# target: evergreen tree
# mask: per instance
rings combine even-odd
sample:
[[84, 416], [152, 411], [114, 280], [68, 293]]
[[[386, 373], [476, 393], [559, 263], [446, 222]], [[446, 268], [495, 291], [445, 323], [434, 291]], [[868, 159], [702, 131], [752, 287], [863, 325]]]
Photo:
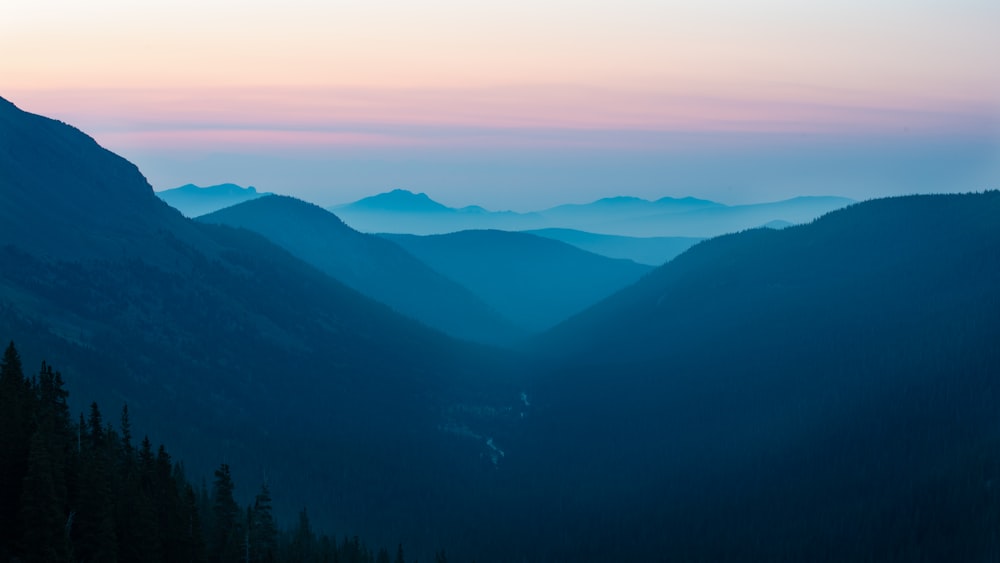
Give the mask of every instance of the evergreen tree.
[[295, 561], [307, 562], [311, 562], [315, 560], [315, 552], [316, 538], [312, 530], [306, 508], [299, 512], [298, 524], [293, 533], [293, 537], [291, 547], [291, 559]]
[[383, 547], [379, 549], [375, 562], [376, 563], [391, 563], [390, 560], [389, 554], [386, 548]]
[[233, 497], [234, 486], [228, 464], [222, 464], [219, 469], [215, 471], [215, 480], [213, 488], [213, 528], [209, 552], [212, 560], [222, 563], [235, 563], [240, 561], [241, 532], [238, 520], [240, 512], [239, 508]]
[[[149, 486], [141, 462], [130, 442], [131, 432], [126, 404], [122, 413], [122, 448], [120, 453], [119, 482], [115, 515], [118, 544], [119, 558], [122, 562], [145, 561], [156, 563], [161, 560], [160, 550], [156, 548], [158, 540], [158, 528]], [[147, 437], [145, 443], [147, 456], [149, 444]]]
[[203, 536], [203, 531], [198, 503], [198, 499], [193, 487], [187, 482], [184, 483], [182, 520], [183, 524], [182, 535], [179, 539], [181, 560], [187, 563], [199, 563], [206, 560], [205, 548]]
[[22, 492], [23, 481], [27, 471], [31, 434], [30, 422], [33, 416], [33, 402], [30, 384], [24, 377], [20, 357], [12, 341], [6, 349], [0, 362], [0, 485], [0, 550], [0, 560], [6, 560], [12, 555], [11, 548], [19, 536], [18, 525], [18, 505]]
[[276, 557], [277, 545], [277, 528], [273, 517], [271, 504], [272, 500], [266, 483], [263, 483], [250, 512], [250, 554], [249, 561], [256, 563], [273, 563]]
[[66, 401], [68, 394], [63, 388], [61, 375], [43, 362], [32, 389], [36, 406], [33, 433], [27, 471], [24, 479], [19, 511], [22, 536], [23, 557], [27, 560], [52, 561], [68, 561], [70, 557], [70, 545], [68, 539], [68, 520], [69, 502], [67, 486], [68, 476], [67, 460], [72, 453], [72, 433]]
[[74, 520], [75, 524], [73, 538], [74, 551], [79, 558], [86, 561], [99, 561], [113, 563], [117, 562], [117, 542], [113, 506], [111, 463], [100, 412], [96, 403], [92, 403], [90, 415], [86, 424], [86, 432], [82, 442], [80, 477], [79, 509]]
[[20, 518], [23, 531], [21, 553], [24, 560], [30, 562], [67, 562], [71, 560], [66, 525], [66, 518], [57, 491], [56, 483], [63, 478], [53, 462], [51, 436], [52, 430], [46, 425], [35, 432], [31, 443], [27, 473], [25, 477], [20, 507]]
[[394, 563], [406, 563], [405, 560], [403, 548], [401, 543], [399, 543], [397, 549], [396, 557]]

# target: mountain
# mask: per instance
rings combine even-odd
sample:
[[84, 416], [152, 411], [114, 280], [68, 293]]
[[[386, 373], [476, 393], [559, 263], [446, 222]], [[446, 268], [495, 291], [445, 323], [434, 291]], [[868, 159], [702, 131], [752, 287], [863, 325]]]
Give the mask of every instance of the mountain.
[[[0, 99], [0, 339], [15, 340], [27, 367], [46, 359], [61, 367], [77, 413], [93, 399], [113, 410], [125, 402], [134, 407], [133, 427], [171, 445], [193, 475], [208, 475], [222, 460], [246, 472], [233, 478], [248, 485], [248, 495], [266, 475], [281, 519], [289, 518], [307, 504], [314, 526], [358, 533], [386, 545], [401, 541], [424, 556], [443, 545], [475, 557], [475, 547], [487, 533], [475, 527], [496, 499], [477, 476], [497, 469], [489, 457], [495, 442], [503, 443], [502, 427], [522, 424], [515, 415], [520, 385], [494, 350], [453, 340], [359, 294], [252, 232], [190, 221], [156, 197], [137, 168], [70, 126], [23, 111]], [[418, 510], [415, 496], [433, 499], [434, 511]]]
[[157, 196], [173, 207], [179, 210], [187, 217], [196, 217], [247, 201], [271, 194], [267, 193], [260, 193], [252, 186], [244, 188], [234, 184], [226, 184], [203, 187], [190, 184], [171, 189], [155, 192]]
[[[559, 478], [565, 499], [584, 492], [592, 482], [616, 483], [562, 505], [534, 507], [570, 538], [597, 524], [585, 515], [597, 508], [625, 516], [606, 533], [663, 539], [658, 544], [676, 560], [719, 561], [979, 560], [999, 546], [992, 531], [1000, 524], [1000, 500], [993, 488], [1000, 477], [1000, 426], [996, 425], [1000, 393], [1000, 293], [1000, 191], [977, 194], [904, 197], [864, 202], [831, 213], [810, 224], [781, 230], [757, 229], [704, 241], [620, 292], [538, 338], [534, 349], [538, 368], [531, 391], [539, 412], [529, 446], [538, 468], [557, 467], [550, 475], [534, 474], [540, 484]], [[622, 547], [624, 559], [650, 552]], [[568, 547], [567, 560], [588, 550]]]
[[346, 225], [332, 213], [314, 205], [290, 197], [270, 195], [246, 202], [200, 217], [200, 222], [244, 228], [258, 233], [352, 288], [409, 316], [455, 337], [497, 344], [508, 344], [522, 336], [521, 332], [461, 285], [434, 271], [389, 240], [355, 231]]
[[490, 228], [495, 229], [516, 230], [523, 224], [539, 220], [531, 214], [521, 214], [508, 211], [495, 212], [476, 206], [457, 208], [448, 207], [433, 200], [423, 193], [416, 194], [402, 189], [395, 190], [362, 199], [349, 204], [331, 207], [330, 210], [352, 227], [360, 231], [370, 233], [419, 234], [438, 234], [470, 229]]
[[401, 213], [447, 213], [454, 210], [432, 200], [424, 193], [417, 194], [401, 189], [396, 189], [391, 191], [362, 199], [346, 207], [344, 209]]
[[349, 204], [331, 208], [344, 222], [361, 231], [400, 234], [443, 234], [465, 230], [489, 230], [530, 231], [546, 229], [569, 229], [607, 235], [637, 237], [683, 237], [704, 238], [760, 226], [775, 221], [794, 223], [808, 222], [825, 213], [852, 203], [850, 199], [834, 197], [801, 197], [777, 202], [732, 206], [690, 197], [680, 198], [666, 197], [653, 201], [632, 197], [605, 198], [586, 204], [568, 204], [529, 213], [507, 211], [493, 212], [479, 207], [451, 208], [432, 200], [425, 194], [414, 194], [405, 190], [394, 190]]
[[520, 327], [533, 331], [545, 329], [639, 279], [650, 267], [626, 260], [611, 259], [588, 252], [558, 241], [529, 234], [500, 231], [463, 231], [445, 235], [418, 236], [412, 235], [382, 235], [399, 245], [435, 270], [465, 286]]
[[630, 237], [598, 234], [570, 229], [553, 229], [525, 231], [530, 234], [561, 241], [576, 247], [593, 253], [612, 258], [631, 260], [641, 264], [658, 266], [672, 259], [703, 239], [687, 237]]
[[681, 211], [671, 209], [648, 214], [616, 218], [588, 223], [584, 230], [642, 237], [657, 236], [710, 237], [754, 228], [777, 221], [794, 224], [807, 223], [824, 214], [851, 204], [853, 200], [837, 197], [804, 196], [776, 202], [728, 206], [707, 206]]

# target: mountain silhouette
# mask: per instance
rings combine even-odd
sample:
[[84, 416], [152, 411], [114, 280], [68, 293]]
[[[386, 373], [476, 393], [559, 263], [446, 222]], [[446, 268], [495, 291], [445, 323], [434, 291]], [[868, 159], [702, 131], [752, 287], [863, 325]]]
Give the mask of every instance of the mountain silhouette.
[[187, 217], [196, 217], [246, 201], [271, 194], [267, 193], [260, 193], [252, 186], [246, 188], [233, 184], [225, 184], [203, 187], [192, 184], [187, 184], [176, 188], [156, 192], [157, 196], [173, 207], [179, 210]]
[[[1000, 345], [1000, 192], [891, 198], [855, 204], [813, 220], [802, 219], [831, 201], [796, 200], [782, 208], [803, 213], [785, 229], [756, 228], [702, 241], [656, 269], [604, 258], [532, 234], [477, 231], [430, 237], [391, 236], [506, 299], [533, 303], [523, 318], [540, 326], [573, 312], [563, 299], [582, 295], [576, 283], [608, 283], [609, 298], [587, 293], [583, 311], [530, 340], [519, 353], [457, 340], [392, 311], [254, 232], [189, 220], [157, 198], [137, 168], [70, 126], [25, 112], [0, 99], [0, 339], [15, 339], [27, 367], [47, 359], [64, 372], [74, 413], [90, 402], [134, 407], [133, 427], [167, 443], [195, 480], [225, 460], [240, 484], [267, 478], [277, 515], [285, 522], [306, 505], [313, 527], [366, 537], [375, 546], [402, 542], [411, 558], [425, 559], [445, 545], [452, 560], [531, 561], [989, 561], [1000, 551], [1000, 423]], [[704, 206], [670, 214], [681, 223], [733, 211]], [[738, 209], [740, 220], [759, 227], [775, 209]], [[309, 209], [284, 197], [249, 202]], [[491, 213], [469, 208], [468, 218]]]
[[705, 238], [756, 227], [775, 221], [804, 224], [827, 212], [851, 204], [852, 200], [836, 197], [801, 197], [777, 202], [731, 206], [691, 197], [679, 198], [664, 197], [654, 201], [625, 196], [601, 199], [587, 204], [567, 204], [533, 212], [489, 211], [477, 206], [451, 208], [434, 201], [427, 196], [398, 189], [330, 209], [358, 231], [398, 234], [444, 234], [465, 230], [531, 231], [545, 229], [568, 229], [606, 235], [636, 237], [684, 237]]
[[[361, 295], [258, 235], [245, 230], [192, 222], [157, 198], [135, 166], [104, 149], [80, 131], [59, 122], [27, 113], [0, 99], [0, 338], [15, 339], [27, 366], [44, 358], [59, 363], [77, 412], [93, 399], [106, 406], [129, 402], [144, 418], [132, 421], [155, 438], [168, 442], [194, 475], [206, 475], [223, 460], [247, 473], [236, 479], [251, 483], [264, 471], [271, 479], [277, 513], [290, 517], [307, 504], [314, 524], [330, 528], [350, 514], [350, 528], [385, 545], [402, 541], [418, 553], [429, 553], [442, 542], [461, 548], [469, 515], [480, 516], [467, 476], [493, 466], [481, 456], [490, 451], [485, 439], [470, 437], [494, 432], [455, 405], [485, 405], [501, 413], [502, 401], [517, 402], [518, 384], [493, 350], [456, 341]], [[413, 520], [415, 512], [403, 491], [419, 490], [434, 497], [437, 515]], [[432, 539], [422, 532], [425, 524], [442, 533]]]
[[464, 231], [445, 235], [418, 236], [410, 235], [383, 235], [405, 249], [432, 268], [466, 287], [520, 327], [534, 331], [545, 329], [639, 279], [651, 267], [626, 260], [617, 260], [594, 254], [558, 241], [529, 234], [500, 231]]
[[200, 217], [198, 221], [249, 229], [260, 234], [354, 289], [430, 326], [443, 331], [455, 337], [497, 344], [508, 344], [523, 335], [467, 289], [431, 269], [389, 240], [355, 231], [346, 225], [332, 213], [314, 205], [290, 197], [273, 195], [246, 202]]
[[[982, 499], [1000, 473], [1000, 432], [997, 427], [1000, 314], [1000, 191], [980, 194], [901, 197], [865, 202], [828, 214], [811, 224], [778, 230], [756, 229], [704, 241], [620, 292], [538, 338], [534, 348], [539, 365], [546, 364], [533, 389], [537, 400], [554, 395], [545, 421], [533, 430], [538, 468], [556, 464], [562, 471], [537, 480], [561, 479], [567, 492], [597, 481], [619, 483], [601, 507], [630, 514], [610, 534], [659, 534], [662, 548], [680, 560], [828, 561], [977, 559], [997, 546], [991, 531], [1000, 522], [993, 502]], [[568, 524], [587, 502], [563, 507], [536, 507], [570, 536], [588, 529], [584, 519]]]

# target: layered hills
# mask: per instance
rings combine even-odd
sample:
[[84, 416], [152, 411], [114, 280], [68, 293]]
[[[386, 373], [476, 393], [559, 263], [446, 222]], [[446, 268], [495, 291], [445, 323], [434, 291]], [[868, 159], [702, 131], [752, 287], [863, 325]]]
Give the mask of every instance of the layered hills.
[[187, 217], [196, 217], [213, 212], [217, 210], [271, 194], [258, 192], [253, 186], [243, 187], [229, 183], [210, 186], [199, 186], [191, 184], [156, 192], [157, 196], [173, 207], [179, 210]]
[[[78, 412], [88, 402], [135, 405], [133, 425], [167, 442], [196, 478], [225, 460], [245, 470], [234, 479], [252, 485], [267, 477], [282, 519], [306, 505], [317, 527], [361, 535], [382, 546], [403, 542], [422, 560], [443, 545], [453, 559], [489, 561], [966, 561], [989, 560], [999, 551], [1000, 507], [1000, 346], [1000, 192], [892, 198], [851, 205], [805, 225], [743, 231], [699, 242], [669, 262], [620, 284], [621, 289], [532, 340], [517, 354], [450, 338], [367, 297], [255, 232], [188, 220], [159, 200], [136, 168], [66, 124], [26, 113], [0, 100], [0, 338], [15, 339], [27, 366], [46, 358], [62, 368]], [[524, 234], [477, 231], [444, 237], [398, 237], [402, 246], [444, 242], [432, 251], [446, 257], [504, 251], [515, 257], [558, 242]], [[698, 208], [673, 215], [720, 214], [720, 207], [688, 201]], [[796, 217], [764, 217], [744, 211], [750, 227]], [[303, 208], [299, 201], [266, 198], [249, 203]], [[815, 213], [811, 200], [792, 204]]]
[[525, 335], [507, 320], [464, 287], [433, 270], [392, 242], [376, 236], [360, 233], [347, 226], [332, 213], [314, 205], [290, 197], [273, 195], [249, 201], [200, 217], [200, 222], [226, 225], [243, 228], [259, 233], [309, 263], [356, 290], [432, 327], [439, 329], [455, 337], [496, 344], [508, 344]]
[[[470, 476], [494, 466], [482, 457], [490, 452], [482, 423], [455, 406], [469, 404], [498, 409], [491, 401], [517, 402], [517, 382], [497, 376], [503, 362], [491, 351], [449, 338], [374, 302], [250, 231], [192, 222], [157, 198], [137, 168], [70, 126], [25, 112], [0, 100], [0, 336], [15, 340], [28, 365], [46, 359], [58, 362], [76, 401], [75, 410], [95, 399], [112, 411], [126, 401], [145, 417], [132, 423], [169, 444], [195, 475], [206, 475], [223, 460], [247, 472], [236, 477], [253, 488], [267, 475], [280, 513], [288, 516], [308, 503], [314, 523], [328, 529], [353, 530], [389, 545], [401, 541], [426, 554], [442, 545], [461, 546], [462, 518], [477, 511], [468, 507]], [[414, 490], [433, 497], [438, 511], [429, 516], [413, 510]], [[465, 434], [447, 431], [448, 426], [465, 429]]]
[[330, 209], [348, 224], [361, 231], [400, 234], [443, 234], [464, 230], [494, 230], [521, 231], [545, 229], [569, 229], [599, 234], [629, 237], [687, 237], [704, 238], [761, 226], [776, 221], [798, 224], [810, 221], [823, 214], [850, 204], [852, 200], [836, 197], [801, 197], [775, 202], [731, 206], [690, 197], [676, 198], [666, 197], [653, 201], [632, 197], [605, 198], [588, 204], [569, 204], [532, 212], [490, 211], [478, 206], [451, 208], [430, 199], [426, 194], [398, 189]]
[[588, 252], [559, 241], [524, 233], [488, 230], [484, 231], [465, 231], [443, 235], [382, 235], [402, 247], [435, 270], [462, 284], [524, 330], [539, 331], [550, 327], [636, 281], [652, 268], [629, 260], [609, 258]]

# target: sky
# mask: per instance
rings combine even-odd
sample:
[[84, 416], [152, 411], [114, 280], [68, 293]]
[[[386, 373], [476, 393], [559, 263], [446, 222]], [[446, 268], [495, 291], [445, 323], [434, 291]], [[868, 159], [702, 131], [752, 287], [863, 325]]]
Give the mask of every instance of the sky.
[[142, 2], [119, 0], [5, 0], [0, 8], [0, 94], [23, 109], [72, 123], [138, 165], [155, 189], [234, 182], [331, 206], [395, 188], [424, 192], [443, 203], [522, 211], [610, 196], [696, 196], [729, 203], [769, 201], [800, 195], [838, 195], [861, 199], [908, 193], [976, 191], [1000, 186], [1000, 3], [995, 0], [843, 0], [836, 2], [710, 0], [677, 2], [670, 0], [517, 0], [472, 2], [452, 0], [182, 0]]

